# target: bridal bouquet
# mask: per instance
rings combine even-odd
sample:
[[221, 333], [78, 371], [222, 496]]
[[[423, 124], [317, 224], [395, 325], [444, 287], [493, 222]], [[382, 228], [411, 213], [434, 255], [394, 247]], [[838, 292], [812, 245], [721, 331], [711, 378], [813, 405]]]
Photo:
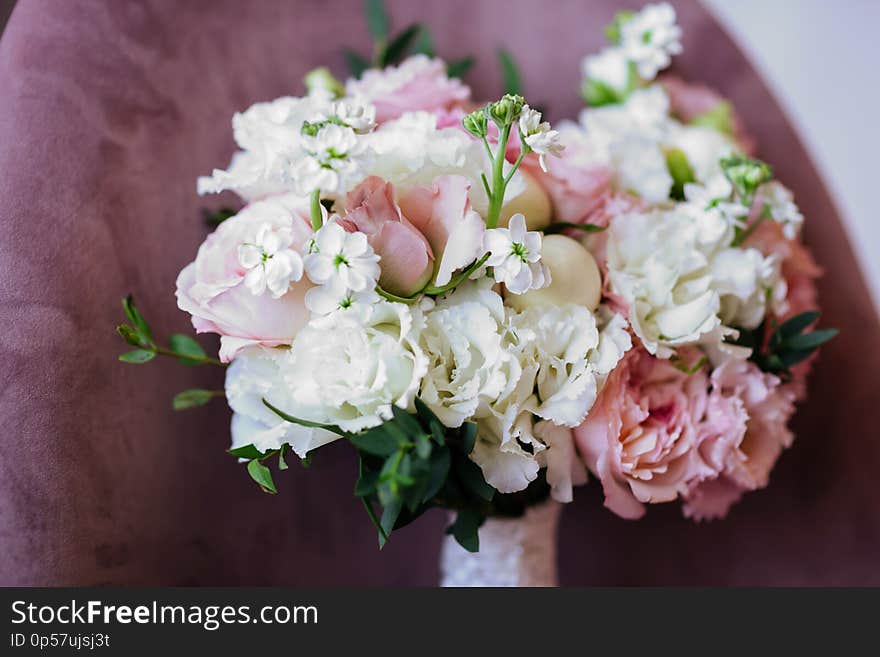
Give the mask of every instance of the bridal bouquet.
[[[358, 76], [341, 83], [324, 68], [308, 74], [306, 95], [258, 103], [232, 118], [238, 148], [229, 166], [197, 181], [201, 195], [231, 190], [242, 199], [242, 208], [211, 215], [216, 227], [177, 278], [177, 302], [197, 331], [220, 334], [219, 358], [211, 358], [192, 338], [177, 334], [161, 347], [129, 296], [123, 303], [129, 322], [117, 330], [134, 349], [120, 358], [132, 364], [169, 354], [190, 365], [210, 363], [226, 367], [225, 391], [188, 390], [174, 398], [175, 409], [199, 405], [222, 395], [232, 410], [232, 454], [264, 491], [275, 493], [277, 472], [293, 454], [306, 464], [327, 443], [345, 440], [360, 460], [360, 476], [354, 486], [383, 543], [393, 531], [437, 506], [457, 513], [449, 531], [466, 550], [478, 550], [478, 528], [488, 516], [515, 516], [548, 497], [567, 503], [590, 472], [604, 490], [606, 507], [625, 518], [639, 518], [648, 504], [681, 500], [684, 514], [697, 520], [723, 516], [744, 492], [764, 487], [781, 452], [793, 442], [787, 423], [803, 394], [811, 356], [835, 331], [812, 329], [818, 318], [814, 280], [821, 273], [798, 237], [804, 217], [768, 165], [752, 157], [753, 143], [730, 105], [711, 90], [660, 73], [682, 49], [674, 11], [667, 3], [619, 14], [607, 30], [610, 46], [583, 61], [582, 93], [588, 106], [577, 120], [551, 125], [520, 95], [513, 61], [503, 54], [510, 92], [489, 103], [476, 102], [460, 77], [466, 60], [450, 67], [431, 53], [430, 43], [416, 25], [392, 40], [379, 4], [371, 2], [370, 24], [377, 42], [373, 64], [350, 52]], [[416, 44], [421, 52], [392, 65]]]

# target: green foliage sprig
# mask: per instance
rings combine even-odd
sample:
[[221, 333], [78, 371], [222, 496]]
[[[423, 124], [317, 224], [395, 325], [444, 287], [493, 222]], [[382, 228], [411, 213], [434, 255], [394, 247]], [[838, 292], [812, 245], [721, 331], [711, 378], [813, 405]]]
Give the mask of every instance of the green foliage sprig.
[[772, 331], [767, 338], [768, 326], [766, 320], [754, 330], [741, 330], [737, 339], [731, 343], [752, 349], [751, 359], [761, 370], [778, 376], [784, 380], [790, 379], [791, 373], [790, 368], [808, 358], [818, 347], [832, 339], [838, 334], [838, 330], [832, 328], [807, 331], [818, 319], [820, 315], [818, 311], [809, 311], [797, 315], [778, 325], [773, 321], [771, 325]]
[[[167, 347], [160, 346], [154, 338], [152, 329], [135, 305], [132, 295], [122, 298], [123, 311], [129, 323], [122, 323], [115, 328], [117, 332], [127, 344], [136, 348], [120, 355], [117, 360], [125, 363], [139, 365], [149, 362], [159, 355], [173, 357], [180, 363], [187, 366], [213, 365], [225, 367], [224, 363], [208, 356], [202, 347], [192, 337], [181, 334], [171, 334]], [[224, 396], [224, 391], [193, 389], [180, 392], [172, 401], [173, 410], [182, 410], [207, 404], [211, 399]]]
[[[479, 550], [478, 529], [487, 517], [493, 515], [517, 516], [523, 513], [527, 505], [544, 499], [550, 493], [546, 481], [540, 477], [524, 492], [506, 495], [500, 494], [485, 481], [481, 470], [469, 457], [477, 441], [477, 425], [469, 421], [456, 429], [448, 429], [421, 400], [415, 399], [415, 414], [393, 406], [393, 417], [380, 425], [358, 433], [347, 432], [334, 425], [324, 425], [292, 416], [264, 400], [266, 406], [284, 420], [305, 426], [322, 428], [341, 435], [356, 448], [359, 458], [359, 474], [354, 493], [362, 502], [377, 531], [380, 548], [385, 545], [393, 531], [410, 523], [430, 509], [439, 507], [456, 510], [456, 519], [447, 530], [467, 551]], [[267, 493], [277, 492], [271, 472], [264, 462], [277, 454], [283, 459], [283, 449], [261, 452], [251, 445], [230, 450], [231, 455], [248, 460], [248, 474]]]
[[[411, 54], [424, 54], [430, 57], [435, 56], [434, 39], [428, 27], [420, 23], [411, 24], [396, 34], [391, 35], [391, 21], [382, 0], [365, 0], [364, 5], [366, 22], [373, 41], [372, 54], [368, 57], [351, 50], [345, 50], [344, 55], [351, 75], [359, 78], [368, 68], [382, 68], [399, 63]], [[474, 57], [468, 56], [447, 63], [447, 75], [460, 78], [466, 74], [474, 64]]]

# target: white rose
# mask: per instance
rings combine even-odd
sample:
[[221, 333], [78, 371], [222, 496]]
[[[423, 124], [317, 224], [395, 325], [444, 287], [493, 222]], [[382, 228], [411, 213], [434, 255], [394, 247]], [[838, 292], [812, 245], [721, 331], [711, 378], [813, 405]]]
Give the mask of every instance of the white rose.
[[336, 313], [327, 317], [314, 319], [297, 335], [290, 350], [290, 370], [296, 374], [287, 378], [295, 408], [303, 419], [334, 425], [353, 432], [378, 425], [392, 416], [392, 404], [404, 409], [410, 408], [427, 368], [427, 359], [418, 345], [417, 325], [409, 308], [402, 304], [382, 302], [373, 306], [366, 322], [362, 324], [359, 317]]
[[283, 420], [263, 404], [264, 398], [277, 408], [294, 415], [299, 411], [290, 393], [288, 378], [298, 376], [292, 368], [288, 349], [249, 347], [238, 354], [227, 370], [225, 388], [227, 401], [234, 412], [231, 429], [233, 448], [252, 444], [262, 452], [279, 448], [284, 444], [288, 444], [300, 458], [304, 458], [309, 451], [337, 439], [338, 435], [325, 430], [306, 427]]

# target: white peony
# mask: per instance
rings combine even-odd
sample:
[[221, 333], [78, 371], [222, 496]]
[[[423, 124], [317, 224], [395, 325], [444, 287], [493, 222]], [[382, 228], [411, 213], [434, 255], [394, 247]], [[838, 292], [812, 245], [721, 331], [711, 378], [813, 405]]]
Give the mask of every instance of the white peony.
[[404, 409], [410, 408], [427, 369], [427, 359], [418, 344], [417, 325], [410, 310], [405, 304], [381, 302], [373, 305], [367, 319], [342, 313], [314, 319], [297, 335], [290, 350], [289, 371], [294, 374], [287, 381], [296, 415], [312, 421], [336, 425], [348, 431], [354, 432], [378, 425], [392, 416], [392, 404]]
[[293, 399], [288, 381], [299, 376], [291, 363], [289, 349], [256, 347], [247, 348], [240, 352], [227, 369], [225, 389], [227, 401], [234, 412], [231, 427], [233, 449], [252, 444], [262, 452], [279, 448], [284, 444], [289, 445], [299, 457], [303, 458], [312, 450], [339, 438], [337, 434], [321, 429], [306, 427], [283, 420], [263, 404], [264, 398], [277, 408], [294, 415], [300, 410]]
[[633, 213], [617, 217], [610, 227], [607, 245], [607, 265], [613, 291], [624, 299], [629, 307], [629, 322], [648, 351], [661, 357], [670, 357], [673, 346], [698, 342], [721, 324], [718, 315], [720, 304], [718, 292], [713, 289], [709, 259], [699, 243], [697, 223], [691, 217], [675, 210], [657, 210], [646, 213]]

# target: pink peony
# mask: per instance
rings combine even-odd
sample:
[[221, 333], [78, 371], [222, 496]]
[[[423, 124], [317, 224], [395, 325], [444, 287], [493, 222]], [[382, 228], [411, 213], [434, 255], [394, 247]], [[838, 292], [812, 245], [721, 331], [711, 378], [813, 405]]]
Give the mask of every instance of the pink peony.
[[192, 322], [197, 332], [213, 332], [221, 335], [220, 359], [226, 362], [231, 360], [238, 351], [249, 345], [275, 346], [289, 344], [309, 317], [303, 302], [308, 285], [304, 279], [291, 284], [288, 292], [276, 299], [268, 290], [256, 296], [245, 283], [246, 270], [240, 260], [240, 246], [253, 243], [262, 229], [288, 232], [294, 238], [290, 248], [300, 253], [313, 233], [307, 214], [295, 208], [295, 204], [286, 197], [274, 197], [250, 204], [235, 216], [224, 221], [200, 246], [196, 259], [181, 271], [176, 282], [178, 306], [192, 315]]
[[373, 69], [365, 71], [360, 79], [347, 81], [346, 95], [364, 98], [376, 107], [376, 120], [380, 123], [397, 118], [406, 112], [421, 111], [435, 112], [453, 108], [467, 101], [471, 90], [456, 78], [448, 78], [444, 61], [421, 55], [414, 55], [397, 66], [392, 66], [381, 70]]
[[[605, 506], [624, 518], [636, 519], [644, 514], [644, 503], [670, 502], [686, 490], [689, 482], [701, 474], [702, 465], [695, 453], [700, 422], [706, 410], [708, 381], [702, 370], [690, 375], [676, 369], [670, 361], [656, 358], [640, 348], [630, 351], [608, 378], [594, 406], [583, 423], [574, 432], [578, 448], [587, 466], [601, 481], [605, 495]], [[700, 357], [696, 350], [682, 350], [682, 357], [690, 364]]]
[[394, 199], [394, 187], [376, 176], [368, 178], [347, 195], [345, 201], [346, 216], [339, 223], [351, 233], [356, 230], [365, 233], [372, 248], [381, 258], [381, 276], [378, 283], [384, 290], [399, 296], [409, 296], [421, 290], [431, 278], [434, 267], [434, 259], [431, 247], [423, 235], [402, 214]]
[[769, 475], [783, 449], [791, 446], [793, 435], [786, 425], [794, 410], [794, 391], [788, 386], [782, 385], [777, 377], [764, 373], [750, 361], [731, 359], [716, 368], [711, 376], [712, 390], [708, 400], [706, 419], [701, 429], [698, 452], [708, 472], [713, 473], [694, 482], [684, 496], [685, 502], [683, 509], [686, 516], [700, 520], [722, 517], [744, 492], [765, 487], [769, 481]]
[[485, 224], [481, 216], [470, 208], [468, 194], [470, 183], [467, 178], [457, 175], [445, 175], [436, 178], [431, 187], [416, 187], [410, 190], [399, 199], [400, 208], [409, 221], [424, 235], [431, 247], [435, 258], [435, 284], [441, 286], [447, 284], [455, 271], [469, 265], [480, 255]]
[[[665, 75], [660, 80], [669, 98], [671, 112], [683, 122], [688, 123], [698, 117], [716, 109], [720, 103], [727, 102], [725, 98], [709, 87], [704, 85], [689, 83], [674, 75]], [[755, 140], [746, 130], [743, 123], [732, 107], [729, 108], [733, 134], [732, 135], [743, 152], [750, 154], [755, 150]]]

